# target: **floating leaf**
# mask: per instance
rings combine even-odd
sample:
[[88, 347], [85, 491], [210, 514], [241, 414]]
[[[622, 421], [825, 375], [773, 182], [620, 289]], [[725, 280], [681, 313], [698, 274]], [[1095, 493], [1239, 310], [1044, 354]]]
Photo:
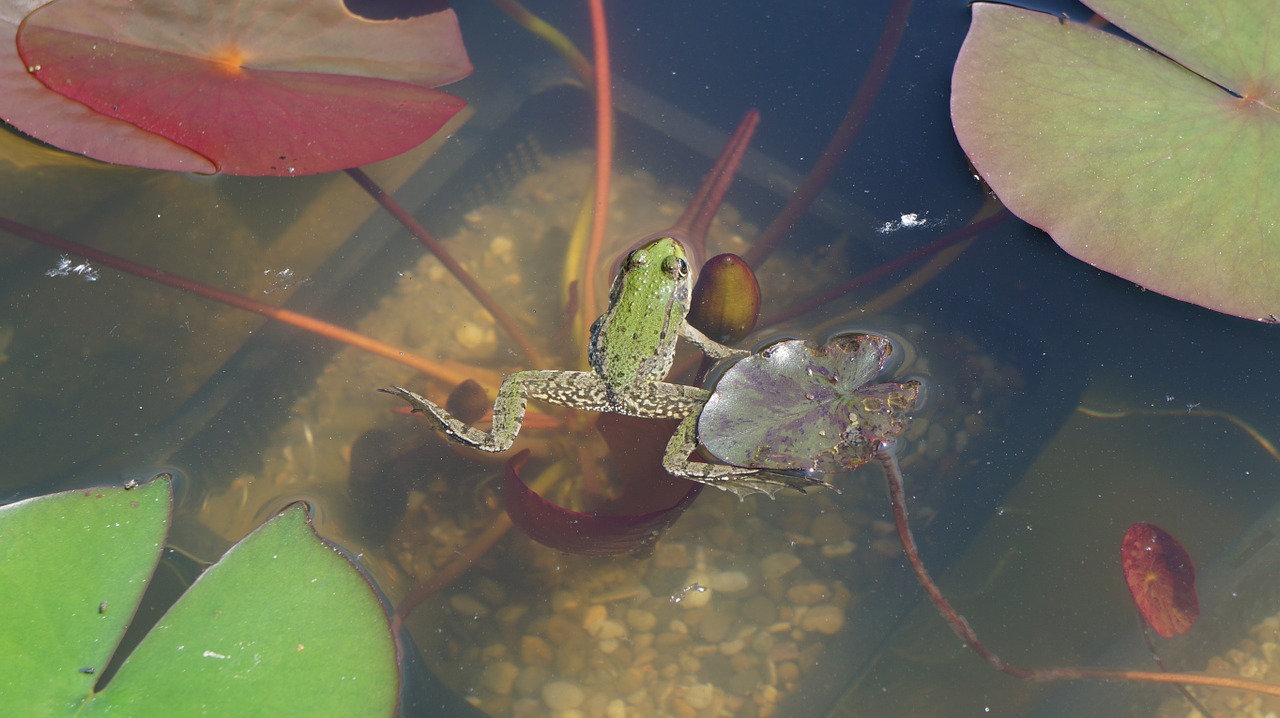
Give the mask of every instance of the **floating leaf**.
[[1195, 568], [1189, 555], [1176, 539], [1159, 527], [1149, 523], [1136, 523], [1129, 527], [1122, 540], [1121, 553], [1122, 569], [1132, 597], [1141, 614], [1157, 633], [1167, 638], [1188, 631], [1199, 616], [1199, 606], [1195, 586]]
[[7, 608], [0, 615], [0, 650], [6, 658], [0, 677], [0, 714], [17, 716], [170, 715], [393, 715], [398, 693], [398, 667], [388, 619], [376, 593], [344, 556], [317, 538], [301, 505], [294, 505], [249, 535], [202, 575], [141, 641], [102, 690], [94, 689], [135, 612], [166, 540], [171, 500], [170, 482], [163, 478], [135, 488], [100, 488], [50, 495], [0, 507], [0, 598]]
[[869, 384], [881, 373], [891, 352], [891, 341], [878, 335], [847, 334], [834, 337], [820, 348], [799, 340], [780, 341], [732, 365], [718, 382], [698, 421], [698, 441], [719, 460], [735, 466], [784, 470], [805, 470], [827, 473], [855, 468], [869, 462], [875, 441], [891, 441], [906, 427], [906, 412], [913, 408], [918, 394], [919, 382]]
[[1280, 309], [1280, 235], [1280, 196], [1269, 190], [1280, 182], [1273, 149], [1280, 141], [1280, 6], [1272, 0], [1228, 0], [1208, 6], [1176, 0], [1086, 0], [1089, 6], [1157, 51], [1149, 50], [1114, 35], [1051, 15], [1002, 5], [974, 3], [972, 25], [954, 69], [951, 111], [957, 136], [977, 170], [1013, 213], [1050, 233], [1056, 242], [1077, 258], [1166, 295], [1239, 316], [1274, 321]]
[[0, 65], [0, 117], [44, 141], [106, 161], [152, 167], [250, 175], [302, 175], [352, 167], [398, 155], [427, 139], [464, 106], [463, 101], [430, 88], [464, 77], [471, 69], [451, 9], [407, 20], [370, 22], [349, 13], [339, 0], [300, 3], [289, 0], [222, 2], [139, 0], [57, 0], [32, 11], [17, 30], [18, 59]]

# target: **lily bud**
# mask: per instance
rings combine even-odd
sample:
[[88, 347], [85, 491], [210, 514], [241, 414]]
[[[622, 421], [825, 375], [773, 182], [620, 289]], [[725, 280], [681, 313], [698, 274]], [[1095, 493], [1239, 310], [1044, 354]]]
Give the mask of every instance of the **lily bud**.
[[688, 320], [691, 325], [718, 342], [731, 345], [739, 341], [751, 332], [759, 318], [760, 300], [759, 285], [750, 267], [737, 255], [725, 253], [709, 259], [702, 268], [697, 282], [693, 290]]

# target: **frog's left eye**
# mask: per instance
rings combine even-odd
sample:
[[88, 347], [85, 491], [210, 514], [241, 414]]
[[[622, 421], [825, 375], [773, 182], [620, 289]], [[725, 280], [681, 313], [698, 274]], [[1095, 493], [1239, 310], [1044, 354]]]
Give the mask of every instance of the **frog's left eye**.
[[684, 259], [673, 256], [669, 256], [664, 258], [662, 266], [663, 271], [670, 276], [677, 279], [687, 276], [688, 272], [688, 267], [687, 263]]

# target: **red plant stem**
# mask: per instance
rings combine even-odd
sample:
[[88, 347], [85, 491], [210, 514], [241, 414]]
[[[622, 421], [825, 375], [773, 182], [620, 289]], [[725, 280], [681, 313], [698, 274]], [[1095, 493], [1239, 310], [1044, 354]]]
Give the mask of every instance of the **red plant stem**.
[[542, 368], [547, 365], [545, 359], [516, 321], [426, 229], [375, 181], [359, 168], [344, 170], [355, 182], [417, 238], [493, 317], [535, 367]]
[[1187, 684], [1234, 689], [1280, 696], [1280, 685], [1229, 677], [1196, 674], [1078, 668], [1074, 667], [1052, 668], [1024, 668], [1003, 661], [981, 641], [966, 619], [954, 608], [931, 577], [920, 557], [917, 545], [908, 523], [903, 478], [892, 443], [877, 442], [874, 454], [884, 471], [897, 533], [909, 563], [919, 582], [939, 613], [966, 645], [996, 669], [1018, 678], [1040, 681], [1077, 680], [1122, 680], [1180, 685]]
[[965, 240], [978, 234], [1013, 216], [1007, 209], [1002, 209], [994, 214], [891, 260], [848, 281], [791, 308], [768, 317], [760, 321], [758, 327], [771, 326], [804, 314], [871, 282], [878, 280], [928, 255]]
[[450, 383], [460, 383], [469, 377], [458, 372], [416, 356], [402, 349], [382, 343], [350, 330], [289, 310], [266, 304], [98, 250], [31, 227], [5, 217], [0, 217], [0, 230], [91, 260], [105, 266], [294, 326], [312, 333], [344, 343], [408, 366]]
[[589, 326], [596, 317], [596, 277], [606, 231], [613, 144], [613, 129], [611, 70], [603, 0], [589, 0], [592, 34], [595, 87], [596, 131], [596, 153], [594, 199], [590, 238], [587, 246], [580, 286], [579, 306], [583, 314], [583, 326]]
[[913, 0], [895, 0], [891, 8], [875, 52], [861, 84], [836, 131], [825, 146], [819, 158], [788, 203], [743, 257], [749, 266], [755, 269], [766, 260], [817, 196], [840, 164], [870, 111], [888, 76], [888, 72], [906, 27]]
[[909, 563], [921, 585], [939, 612], [965, 644], [998, 670], [1020, 678], [1030, 678], [1033, 672], [1006, 663], [1000, 659], [980, 641], [976, 633], [968, 623], [953, 607], [930, 576], [919, 555], [918, 548], [908, 522], [902, 475], [896, 459], [896, 452], [891, 443], [878, 442], [874, 454], [883, 467], [898, 535]]
[[759, 122], [759, 111], [752, 109], [746, 112], [710, 170], [704, 178], [679, 219], [671, 228], [663, 231], [680, 240], [691, 253], [691, 263], [699, 267], [707, 259], [706, 240], [709, 228], [734, 178]]
[[391, 627], [394, 635], [398, 636], [405, 620], [424, 601], [468, 571], [512, 526], [512, 521], [504, 510], [495, 515], [490, 525], [467, 545], [460, 554], [438, 572], [416, 587], [398, 603], [392, 617]]

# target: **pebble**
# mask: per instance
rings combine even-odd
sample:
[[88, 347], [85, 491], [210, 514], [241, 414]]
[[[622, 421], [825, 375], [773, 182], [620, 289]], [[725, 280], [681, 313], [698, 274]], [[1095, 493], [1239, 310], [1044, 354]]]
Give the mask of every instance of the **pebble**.
[[697, 710], [701, 710], [709, 707], [712, 703], [715, 697], [716, 689], [711, 683], [697, 683], [688, 687], [684, 692], [683, 699], [692, 707]]
[[786, 591], [786, 598], [790, 603], [800, 606], [810, 606], [830, 599], [830, 593], [828, 587], [821, 583], [806, 583], [793, 586]]
[[464, 349], [472, 350], [496, 342], [496, 334], [494, 330], [478, 326], [473, 323], [468, 322], [460, 325], [455, 331], [455, 339]]
[[627, 625], [633, 630], [640, 633], [646, 633], [652, 631], [657, 622], [657, 618], [652, 612], [639, 609], [632, 609], [627, 612], [626, 617]]
[[692, 609], [706, 607], [711, 601], [713, 593], [711, 588], [706, 585], [709, 581], [706, 577], [699, 574], [692, 574], [680, 598], [679, 605], [686, 609]]
[[801, 628], [806, 631], [813, 631], [828, 635], [832, 635], [840, 631], [843, 626], [845, 618], [844, 611], [835, 605], [827, 604], [822, 604], [810, 608], [803, 616], [801, 620]]
[[576, 684], [565, 681], [554, 681], [544, 685], [541, 692], [544, 703], [553, 711], [568, 711], [576, 708], [582, 704], [585, 699], [585, 692]]
[[605, 706], [605, 718], [627, 718], [627, 710], [626, 703], [620, 699], [613, 699]]
[[608, 614], [606, 606], [600, 605], [593, 605], [587, 609], [582, 622], [582, 627], [590, 634], [594, 636], [598, 634], [600, 628], [607, 619]]
[[724, 571], [712, 575], [707, 583], [712, 589], [729, 593], [734, 593], [743, 591], [750, 587], [750, 581], [747, 575], [740, 571]]
[[801, 560], [792, 553], [776, 552], [767, 556], [761, 560], [761, 577], [765, 580], [780, 578], [791, 572], [801, 564]]
[[520, 673], [519, 667], [509, 661], [501, 661], [487, 666], [479, 684], [484, 688], [500, 695], [509, 695], [512, 691], [516, 680]]
[[825, 513], [814, 518], [809, 529], [810, 536], [816, 541], [823, 544], [838, 543], [852, 539], [855, 533], [854, 528], [845, 522], [842, 516], [836, 513]]
[[701, 622], [698, 628], [698, 632], [702, 639], [709, 643], [718, 643], [726, 639], [735, 619], [734, 615], [726, 612], [713, 612], [706, 616]]
[[767, 626], [775, 622], [778, 617], [778, 611], [776, 605], [767, 595], [756, 595], [744, 602], [741, 607], [740, 613], [747, 622], [760, 626]]
[[522, 662], [527, 665], [538, 665], [542, 666], [549, 665], [555, 656], [552, 648], [545, 640], [538, 636], [526, 635], [521, 638], [520, 653]]
[[475, 598], [467, 594], [456, 594], [450, 597], [449, 603], [452, 609], [459, 614], [465, 617], [474, 618], [481, 618], [489, 615], [490, 609], [484, 604]]
[[820, 554], [825, 558], [837, 558], [850, 555], [856, 550], [856, 545], [851, 539], [837, 543], [825, 544], [820, 548]]
[[651, 564], [656, 568], [684, 568], [692, 564], [687, 545], [681, 543], [667, 542], [658, 542]]
[[549, 677], [549, 672], [544, 666], [528, 666], [521, 670], [514, 684], [515, 691], [521, 695], [537, 696]]
[[608, 619], [601, 622], [595, 636], [600, 639], [617, 639], [626, 637], [627, 633], [627, 629], [625, 625], [617, 620]]

